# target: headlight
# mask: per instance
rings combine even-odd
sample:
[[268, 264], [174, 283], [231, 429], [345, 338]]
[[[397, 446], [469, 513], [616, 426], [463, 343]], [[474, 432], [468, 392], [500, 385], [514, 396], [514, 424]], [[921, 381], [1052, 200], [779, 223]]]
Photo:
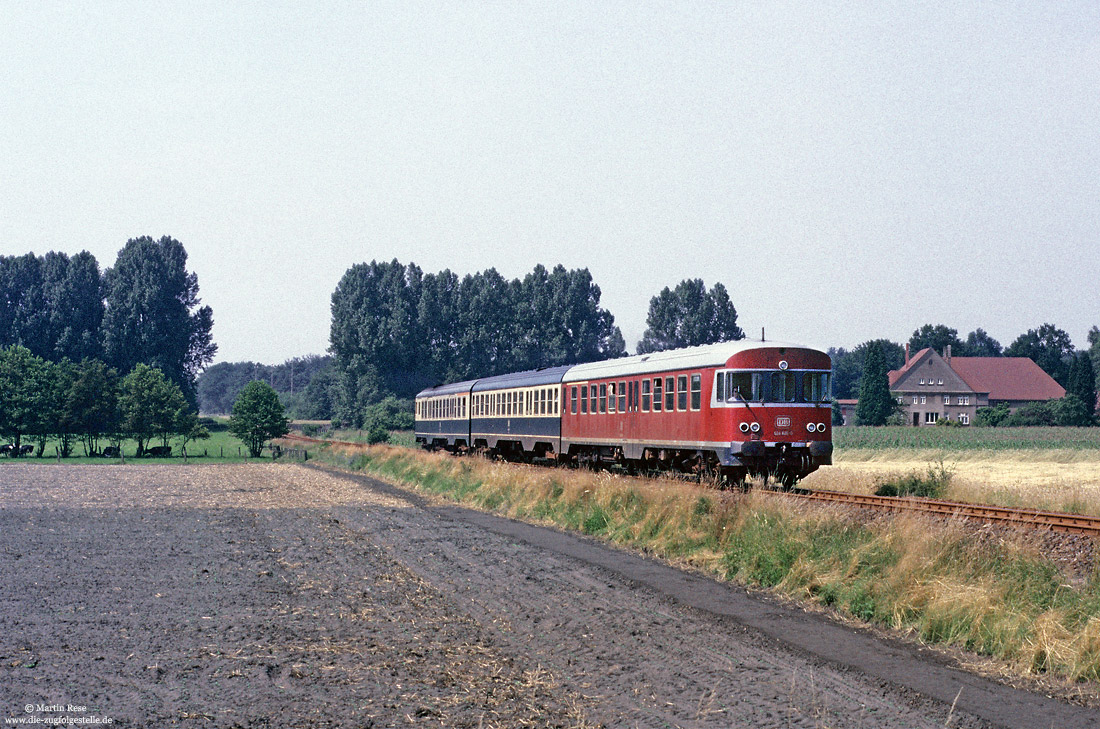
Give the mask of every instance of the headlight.
[[811, 422], [806, 425], [806, 429], [811, 433], [815, 432], [816, 428], [815, 424]]
[[818, 432], [824, 432], [826, 427], [827, 426], [823, 423], [819, 423], [818, 422], [817, 427]]
[[742, 422], [740, 425], [740, 430], [744, 433], [748, 433], [750, 429], [750, 425], [746, 422]]
[[760, 424], [757, 422], [753, 422], [750, 427], [751, 431], [754, 433], [758, 433], [760, 430]]

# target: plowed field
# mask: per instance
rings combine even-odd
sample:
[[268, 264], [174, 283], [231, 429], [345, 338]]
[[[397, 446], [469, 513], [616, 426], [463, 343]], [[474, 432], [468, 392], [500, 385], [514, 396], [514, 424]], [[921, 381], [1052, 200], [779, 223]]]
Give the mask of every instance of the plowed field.
[[586, 539], [426, 500], [368, 479], [292, 465], [158, 466], [59, 466], [4, 463], [0, 471], [0, 720], [86, 725], [110, 719], [113, 726], [254, 727], [520, 726], [695, 727], [1093, 727], [1092, 711], [989, 682], [954, 668], [940, 655], [893, 642]]

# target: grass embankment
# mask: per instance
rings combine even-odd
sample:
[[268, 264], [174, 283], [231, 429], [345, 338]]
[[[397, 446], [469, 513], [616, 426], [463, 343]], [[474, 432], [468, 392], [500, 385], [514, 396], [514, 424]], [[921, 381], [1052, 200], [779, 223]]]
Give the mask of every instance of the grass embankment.
[[522, 519], [548, 522], [644, 551], [728, 579], [817, 603], [867, 622], [903, 631], [927, 642], [957, 646], [1004, 661], [1023, 673], [1048, 673], [1075, 680], [1100, 680], [1100, 579], [1095, 572], [1085, 585], [1069, 586], [1055, 565], [1036, 552], [1026, 538], [977, 541], [962, 526], [916, 518], [883, 519], [868, 523], [841, 511], [755, 492], [745, 495], [721, 493], [685, 483], [509, 465], [468, 458], [462, 459], [386, 446], [329, 449], [323, 458], [443, 497]]

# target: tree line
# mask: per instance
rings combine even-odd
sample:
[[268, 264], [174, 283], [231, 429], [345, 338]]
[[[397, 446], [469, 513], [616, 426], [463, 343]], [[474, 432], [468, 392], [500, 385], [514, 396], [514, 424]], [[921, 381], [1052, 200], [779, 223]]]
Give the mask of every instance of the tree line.
[[117, 449], [125, 438], [137, 441], [137, 455], [143, 455], [152, 442], [159, 440], [166, 449], [171, 438], [178, 437], [184, 446], [193, 439], [209, 436], [178, 385], [167, 378], [161, 370], [139, 362], [125, 377], [99, 359], [86, 358], [77, 364], [65, 357], [58, 362], [47, 361], [20, 345], [0, 349], [0, 433], [9, 440], [17, 456], [26, 444], [34, 447], [39, 457], [43, 456], [47, 442], [52, 438], [58, 441], [56, 456], [69, 457], [79, 442], [85, 456], [102, 455], [105, 442]]
[[73, 256], [51, 251], [44, 255], [0, 256], [0, 347], [22, 346], [35, 356], [49, 362], [96, 360], [124, 375], [142, 363], [159, 370], [178, 386], [192, 409], [196, 409], [196, 377], [212, 360], [218, 348], [212, 338], [213, 316], [210, 306], [200, 306], [198, 277], [186, 269], [187, 254], [181, 243], [169, 237], [130, 239], [120, 251], [113, 266], [102, 273], [94, 256], [86, 251]]
[[[927, 324], [914, 331], [908, 343], [911, 355], [929, 347], [943, 355], [949, 346], [953, 356], [978, 357], [1025, 357], [1031, 359], [1066, 390], [1066, 396], [1056, 401], [1029, 404], [1010, 414], [1006, 405], [990, 408], [980, 408], [976, 414], [977, 424], [991, 426], [1065, 425], [1084, 426], [1096, 424], [1096, 393], [1100, 385], [1100, 327], [1092, 326], [1087, 336], [1089, 348], [1078, 351], [1067, 333], [1048, 322], [1020, 335], [1006, 348], [980, 328], [970, 333], [965, 341], [959, 338], [957, 330], [943, 325]], [[833, 390], [835, 399], [858, 397], [857, 421], [862, 424], [879, 425], [887, 423], [897, 411], [896, 403], [890, 395], [888, 385], [888, 371], [899, 369], [904, 365], [905, 353], [903, 346], [885, 339], [866, 341], [849, 352], [842, 348], [828, 350], [833, 362]]]
[[[355, 264], [344, 274], [332, 296], [331, 346], [332, 364], [324, 379], [333, 418], [356, 428], [410, 409], [403, 404], [421, 389], [438, 384], [533, 369], [608, 359], [627, 355], [625, 341], [610, 312], [600, 306], [601, 292], [587, 268], [568, 270], [559, 265], [549, 270], [540, 264], [522, 278], [508, 280], [492, 269], [462, 276], [448, 270], [425, 274], [417, 265], [395, 261]], [[647, 329], [638, 351], [652, 351], [743, 337], [736, 323], [736, 311], [720, 283], [708, 290], [697, 278], [663, 291], [651, 300]]]

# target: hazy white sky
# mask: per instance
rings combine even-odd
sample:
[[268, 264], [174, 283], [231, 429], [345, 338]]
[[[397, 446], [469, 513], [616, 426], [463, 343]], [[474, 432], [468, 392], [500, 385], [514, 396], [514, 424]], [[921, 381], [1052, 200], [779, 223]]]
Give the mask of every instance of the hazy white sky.
[[0, 253], [90, 250], [106, 268], [129, 237], [171, 235], [185, 244], [205, 302], [214, 308], [218, 360], [275, 362], [327, 349], [330, 295], [347, 267], [359, 262], [391, 258], [464, 274], [492, 266], [511, 279], [539, 264], [590, 268], [631, 349], [643, 331], [649, 297], [689, 276], [726, 285], [748, 333], [822, 346], [851, 346], [875, 336], [903, 341], [923, 323], [944, 323], [964, 334], [981, 326], [1004, 344], [1047, 320], [1068, 331], [1080, 347], [1100, 310], [1100, 2], [578, 2], [210, 2], [62, 3], [7, 0], [0, 8]]

